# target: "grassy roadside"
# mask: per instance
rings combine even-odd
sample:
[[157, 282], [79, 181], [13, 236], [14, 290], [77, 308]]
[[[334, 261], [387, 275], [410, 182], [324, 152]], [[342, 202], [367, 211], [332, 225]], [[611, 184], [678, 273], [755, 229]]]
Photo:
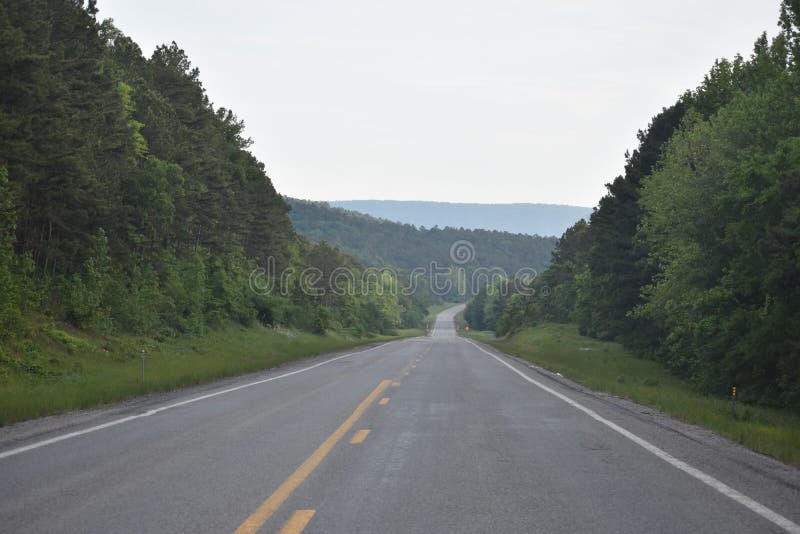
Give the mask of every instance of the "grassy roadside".
[[[469, 332], [469, 336], [552, 371], [557, 372], [589, 388], [628, 398], [638, 403], [652, 407], [687, 422], [705, 427], [754, 450], [770, 455], [790, 464], [800, 465], [800, 417], [787, 412], [739, 403], [736, 418], [731, 416], [729, 400], [701, 395], [692, 389], [689, 384], [673, 375], [657, 362], [637, 358], [617, 343], [600, 341], [579, 335], [574, 325], [554, 324], [543, 324], [532, 328], [528, 328], [507, 339], [496, 339], [492, 332]], [[464, 334], [462, 321], [459, 325], [460, 334]], [[747, 385], [739, 384], [740, 389]]]
[[[163, 391], [272, 367], [306, 356], [321, 354], [365, 344], [425, 334], [421, 329], [401, 330], [394, 336], [378, 336], [359, 338], [336, 334], [321, 336], [291, 330], [234, 326], [212, 331], [202, 336], [171, 339], [160, 343], [144, 337], [93, 337], [82, 332], [50, 324], [37, 328], [37, 334], [23, 345], [24, 357], [0, 354], [0, 426], [19, 421], [71, 410], [87, 408], [123, 400], [154, 391]], [[140, 381], [141, 351], [146, 349], [145, 382]]]

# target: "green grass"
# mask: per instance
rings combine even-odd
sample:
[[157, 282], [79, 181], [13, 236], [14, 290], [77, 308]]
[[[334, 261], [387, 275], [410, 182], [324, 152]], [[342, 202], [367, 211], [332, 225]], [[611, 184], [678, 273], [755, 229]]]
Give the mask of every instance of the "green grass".
[[[94, 336], [59, 325], [37, 326], [30, 338], [19, 342], [9, 356], [0, 352], [0, 425], [76, 409], [82, 409], [119, 401], [147, 393], [202, 383], [229, 376], [270, 368], [301, 357], [326, 353], [359, 345], [424, 334], [423, 329], [399, 330], [396, 336], [377, 336], [360, 338], [335, 334], [320, 336], [290, 330], [231, 326], [196, 337], [182, 337], [159, 343], [144, 337], [112, 337]], [[140, 381], [141, 349], [146, 348], [145, 383]]]
[[703, 426], [754, 450], [770, 455], [790, 464], [800, 464], [800, 417], [783, 411], [739, 403], [736, 418], [732, 416], [728, 399], [705, 396], [694, 391], [687, 382], [680, 379], [656, 362], [636, 357], [617, 343], [600, 341], [579, 335], [575, 325], [543, 324], [532, 328], [528, 328], [507, 339], [497, 339], [491, 332], [469, 332], [470, 337], [563, 375], [589, 388], [628, 398], [638, 403], [652, 407], [687, 422]]

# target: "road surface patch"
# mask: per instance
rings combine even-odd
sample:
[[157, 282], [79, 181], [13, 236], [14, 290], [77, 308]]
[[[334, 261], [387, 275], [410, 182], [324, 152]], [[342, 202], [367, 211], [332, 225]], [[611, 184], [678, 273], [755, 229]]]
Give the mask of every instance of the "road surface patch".
[[364, 350], [352, 352], [323, 361], [310, 366], [267, 378], [225, 389], [156, 408], [139, 414], [129, 416], [86, 428], [5, 451], [0, 452], [0, 459], [9, 457], [68, 439], [95, 432], [103, 429], [113, 427], [131, 421], [151, 416], [173, 408], [180, 407], [197, 402], [266, 383], [299, 374], [349, 357], [378, 349], [392, 342], [388, 342]]
[[735, 501], [765, 519], [793, 534], [800, 534], [800, 526], [787, 518], [743, 494], [710, 475], [686, 463], [615, 423], [603, 417], [593, 410], [527, 375], [495, 354], [491, 353], [472, 341], [464, 338], [460, 338], [482, 352], [490, 356], [515, 373], [530, 383], [581, 411], [593, 419], [603, 424], [624, 437], [635, 443], [659, 458]]
[[236, 530], [235, 534], [254, 534], [261, 527], [316, 468], [335, 446], [349, 431], [366, 410], [392, 381], [383, 379], [357, 407], [354, 411], [279, 487], [276, 491], [265, 500]]

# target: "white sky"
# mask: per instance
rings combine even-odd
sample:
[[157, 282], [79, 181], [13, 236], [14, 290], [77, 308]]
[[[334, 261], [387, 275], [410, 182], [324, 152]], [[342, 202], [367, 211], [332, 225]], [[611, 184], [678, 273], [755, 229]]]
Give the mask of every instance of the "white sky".
[[150, 55], [157, 44], [176, 41], [200, 70], [202, 80], [214, 105], [229, 107], [246, 122], [246, 134], [254, 139], [253, 153], [264, 162], [279, 193], [317, 200], [364, 199], [412, 199], [463, 202], [541, 202], [592, 206], [603, 196], [604, 184], [623, 171], [625, 150], [636, 147], [635, 132], [686, 89], [697, 86], [716, 58], [750, 53], [755, 38], [765, 29], [772, 37], [777, 31], [779, 0], [678, 0], [674, 2], [562, 0], [530, 1], [504, 0], [347, 0], [221, 1], [197, 0], [99, 0], [100, 18], [111, 18]]

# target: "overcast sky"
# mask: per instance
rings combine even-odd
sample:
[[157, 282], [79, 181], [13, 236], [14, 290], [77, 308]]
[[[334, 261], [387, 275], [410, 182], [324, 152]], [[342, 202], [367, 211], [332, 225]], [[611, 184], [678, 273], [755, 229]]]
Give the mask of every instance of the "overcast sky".
[[777, 32], [778, 0], [679, 0], [671, 2], [563, 0], [458, 0], [219, 1], [193, 0], [99, 0], [100, 18], [111, 18], [150, 55], [156, 45], [175, 40], [200, 70], [203, 84], [215, 105], [231, 108], [246, 124], [246, 133], [254, 139], [253, 153], [264, 162], [279, 193], [317, 200], [362, 199], [414, 199], [471, 202], [539, 202], [594, 206], [604, 192], [604, 184], [623, 171], [625, 149], [635, 148], [635, 134], [663, 107], [672, 104], [685, 89], [697, 86], [716, 58], [750, 54], [754, 40], [765, 29], [771, 37]]

